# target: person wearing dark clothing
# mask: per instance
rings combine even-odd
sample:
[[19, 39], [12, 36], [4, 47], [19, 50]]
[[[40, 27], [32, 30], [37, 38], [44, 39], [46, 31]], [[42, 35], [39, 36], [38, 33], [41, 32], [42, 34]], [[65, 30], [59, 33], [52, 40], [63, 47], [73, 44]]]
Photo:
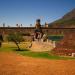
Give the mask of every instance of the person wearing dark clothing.
[[2, 45], [3, 37], [0, 33], [0, 48]]

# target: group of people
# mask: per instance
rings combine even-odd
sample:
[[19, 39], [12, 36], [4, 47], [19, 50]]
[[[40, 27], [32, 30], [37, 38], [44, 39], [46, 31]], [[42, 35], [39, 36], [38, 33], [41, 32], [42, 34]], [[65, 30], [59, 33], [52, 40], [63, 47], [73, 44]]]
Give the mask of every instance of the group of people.
[[41, 41], [46, 41], [48, 39], [47, 34], [44, 34], [40, 32], [36, 32], [35, 34], [34, 32], [33, 41], [37, 40], [39, 41], [43, 40]]

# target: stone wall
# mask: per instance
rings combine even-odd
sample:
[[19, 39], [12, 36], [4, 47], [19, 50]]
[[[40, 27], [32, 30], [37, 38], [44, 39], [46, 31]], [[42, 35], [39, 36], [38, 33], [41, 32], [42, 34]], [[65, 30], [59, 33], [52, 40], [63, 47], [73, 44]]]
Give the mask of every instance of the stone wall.
[[[33, 34], [35, 29], [35, 27], [0, 27], [0, 33], [5, 34], [16, 32], [28, 33]], [[51, 34], [63, 34], [71, 32], [75, 32], [75, 28], [48, 28], [42, 27], [42, 29], [43, 33], [47, 33], [46, 32], [50, 35]]]

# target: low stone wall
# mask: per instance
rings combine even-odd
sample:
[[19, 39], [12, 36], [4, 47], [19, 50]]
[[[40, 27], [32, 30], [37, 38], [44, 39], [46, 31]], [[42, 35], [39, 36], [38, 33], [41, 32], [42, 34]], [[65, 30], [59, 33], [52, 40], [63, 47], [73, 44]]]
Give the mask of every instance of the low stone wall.
[[50, 51], [54, 48], [55, 48], [54, 43], [48, 42], [43, 42], [39, 41], [38, 43], [38, 41], [34, 41], [33, 43], [32, 41], [32, 45], [30, 49], [32, 51], [37, 52]]

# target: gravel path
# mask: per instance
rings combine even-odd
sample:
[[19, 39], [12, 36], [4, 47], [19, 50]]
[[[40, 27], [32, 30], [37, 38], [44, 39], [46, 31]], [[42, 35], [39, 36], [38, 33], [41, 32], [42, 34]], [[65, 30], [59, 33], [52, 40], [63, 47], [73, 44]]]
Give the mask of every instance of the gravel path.
[[28, 57], [22, 56], [15, 53], [10, 53], [12, 52], [8, 53], [4, 52], [0, 52], [0, 75], [75, 75], [75, 60], [51, 60], [43, 59]]

